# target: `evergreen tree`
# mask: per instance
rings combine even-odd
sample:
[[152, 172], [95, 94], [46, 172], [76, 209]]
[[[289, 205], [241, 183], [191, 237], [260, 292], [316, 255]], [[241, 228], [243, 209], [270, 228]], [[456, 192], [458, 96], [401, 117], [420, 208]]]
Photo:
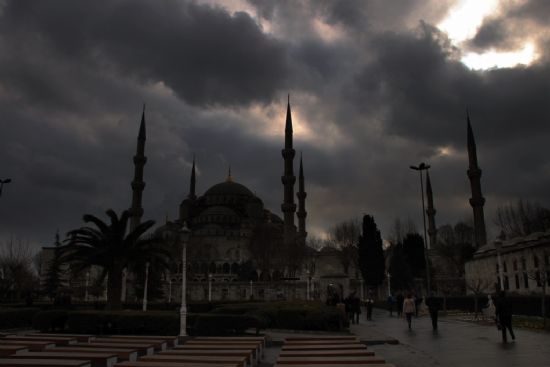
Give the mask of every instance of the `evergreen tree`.
[[56, 297], [60, 288], [62, 287], [63, 279], [63, 273], [61, 257], [61, 252], [60, 247], [61, 245], [59, 237], [59, 232], [57, 232], [55, 236], [55, 246], [54, 253], [52, 259], [48, 262], [47, 269], [44, 282], [44, 291], [47, 296], [52, 300]]
[[359, 264], [363, 278], [366, 284], [370, 286], [378, 286], [383, 282], [385, 275], [385, 262], [383, 249], [383, 245], [380, 232], [378, 229], [373, 217], [366, 215], [363, 217], [362, 236], [359, 237], [359, 244], [358, 248], [359, 258]]
[[425, 277], [425, 268], [426, 266], [424, 254], [424, 242], [422, 237], [417, 233], [410, 233], [406, 235], [403, 241], [403, 250], [407, 261], [410, 265], [410, 268], [414, 277]]
[[412, 273], [411, 268], [405, 254], [402, 244], [398, 243], [390, 248], [391, 253], [390, 258], [389, 272], [391, 276], [391, 285], [392, 289], [403, 290], [407, 290], [412, 288], [413, 284], [413, 277]]

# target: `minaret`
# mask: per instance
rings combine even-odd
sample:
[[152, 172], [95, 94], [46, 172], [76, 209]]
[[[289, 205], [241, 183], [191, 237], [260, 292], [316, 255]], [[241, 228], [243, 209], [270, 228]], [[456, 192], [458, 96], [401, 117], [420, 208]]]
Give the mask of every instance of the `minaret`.
[[142, 202], [142, 195], [145, 185], [143, 178], [144, 165], [146, 164], [147, 159], [144, 154], [146, 135], [145, 119], [144, 115], [145, 109], [145, 105], [144, 103], [137, 142], [136, 154], [133, 159], [135, 167], [134, 174], [134, 178], [131, 184], [133, 192], [132, 201], [132, 205], [130, 209], [131, 215], [130, 230], [135, 229], [140, 224], [143, 213]]
[[298, 209], [297, 213], [298, 221], [298, 237], [300, 241], [300, 244], [304, 245], [307, 236], [306, 227], [306, 220], [307, 212], [305, 209], [305, 201], [307, 194], [305, 191], [305, 182], [304, 178], [303, 167], [302, 156], [300, 157], [299, 180], [299, 190], [297, 194], [298, 202]]
[[469, 168], [467, 172], [470, 182], [472, 196], [469, 201], [473, 209], [474, 221], [474, 236], [475, 246], [479, 247], [487, 243], [486, 231], [483, 208], [485, 201], [484, 197], [482, 196], [480, 180], [482, 172], [478, 165], [475, 140], [470, 121], [469, 113], [467, 113], [467, 144], [469, 160]]
[[295, 151], [293, 148], [293, 133], [291, 111], [289, 100], [288, 99], [285, 132], [285, 147], [282, 151], [282, 155], [284, 159], [284, 174], [281, 179], [284, 187], [284, 201], [281, 207], [284, 215], [284, 242], [285, 248], [290, 249], [295, 243], [295, 235], [296, 231], [294, 223], [294, 218], [296, 210], [296, 205], [294, 202], [294, 186], [296, 179], [293, 168], [293, 160], [295, 156]]
[[426, 175], [427, 179], [426, 183], [427, 205], [427, 209], [426, 211], [428, 219], [428, 234], [430, 242], [429, 248], [433, 249], [436, 244], [437, 231], [435, 223], [435, 217], [436, 211], [433, 204], [433, 193], [429, 173], [430, 172], [426, 171]]
[[190, 180], [190, 185], [188, 197], [189, 199], [194, 200], [196, 199], [196, 181], [195, 162], [195, 156], [193, 156], [193, 160], [192, 169]]

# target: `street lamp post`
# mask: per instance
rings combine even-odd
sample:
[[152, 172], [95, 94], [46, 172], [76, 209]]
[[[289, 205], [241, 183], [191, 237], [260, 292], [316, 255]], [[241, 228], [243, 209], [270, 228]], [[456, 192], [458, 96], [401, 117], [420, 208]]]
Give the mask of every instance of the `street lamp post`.
[[168, 230], [165, 234], [168, 238], [176, 241], [181, 242], [182, 248], [182, 275], [181, 279], [182, 283], [181, 303], [180, 312], [180, 336], [187, 336], [186, 329], [186, 319], [187, 315], [186, 298], [186, 247], [190, 237], [191, 232], [187, 226], [188, 225], [184, 222], [182, 227], [176, 223], [167, 223]]
[[419, 172], [420, 176], [421, 189], [422, 207], [422, 214], [424, 234], [424, 254], [426, 271], [426, 275], [427, 295], [431, 294], [430, 277], [429, 265], [428, 258], [428, 249], [429, 251], [428, 244], [426, 239], [427, 237], [427, 233], [425, 215], [424, 191], [423, 184], [423, 176], [422, 171], [427, 170], [431, 167], [423, 162], [416, 166], [410, 166], [410, 168]]
[[2, 191], [3, 185], [6, 184], [10, 183], [12, 180], [9, 178], [5, 179], [0, 179], [0, 197], [2, 193]]
[[499, 278], [500, 282], [500, 287], [499, 287], [501, 291], [504, 290], [504, 281], [503, 270], [502, 266], [501, 257], [502, 241], [498, 239], [494, 241], [494, 243], [497, 255], [498, 273]]
[[171, 304], [172, 300], [172, 279], [170, 276], [169, 281], [169, 292], [168, 303]]
[[143, 311], [147, 311], [147, 305], [148, 289], [148, 285], [149, 271], [150, 263], [148, 262], [146, 262], [145, 269], [145, 280], [144, 287], [143, 306]]
[[386, 274], [387, 274], [388, 284], [388, 297], [391, 296], [391, 275], [388, 271]]
[[212, 274], [209, 273], [208, 276], [208, 301], [211, 302], [212, 300]]
[[89, 270], [87, 273], [86, 271], [85, 288], [85, 293], [84, 298], [85, 302], [88, 302], [88, 291], [90, 275]]
[[308, 269], [306, 272], [306, 300], [310, 301], [310, 272]]

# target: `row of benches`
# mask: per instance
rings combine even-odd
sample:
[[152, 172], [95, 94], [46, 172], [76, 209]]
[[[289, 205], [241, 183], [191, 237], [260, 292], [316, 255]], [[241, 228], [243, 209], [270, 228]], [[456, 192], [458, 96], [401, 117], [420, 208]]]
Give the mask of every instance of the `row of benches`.
[[287, 338], [283, 346], [275, 367], [332, 367], [336, 366], [357, 367], [361, 366], [376, 367], [396, 367], [390, 364], [387, 364], [383, 358], [375, 356], [374, 352], [367, 350], [366, 346], [353, 336], [328, 336], [326, 337], [296, 338]]
[[195, 366], [206, 367], [252, 367], [260, 361], [264, 352], [265, 342], [264, 337], [226, 338], [204, 337], [188, 341], [183, 345], [179, 345], [177, 337], [147, 336], [124, 336], [96, 337], [89, 335], [52, 334], [28, 334], [24, 336], [14, 335], [0, 335], [0, 366], [35, 367], [54, 367], [58, 366], [79, 367], [187, 367]]

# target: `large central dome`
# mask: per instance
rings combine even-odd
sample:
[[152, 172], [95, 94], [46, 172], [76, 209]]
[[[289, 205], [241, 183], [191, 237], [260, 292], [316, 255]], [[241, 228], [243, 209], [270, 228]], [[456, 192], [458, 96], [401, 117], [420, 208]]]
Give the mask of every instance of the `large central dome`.
[[214, 196], [236, 196], [253, 197], [254, 195], [247, 187], [241, 184], [228, 180], [221, 183], [216, 184], [206, 191], [204, 195], [205, 197]]

